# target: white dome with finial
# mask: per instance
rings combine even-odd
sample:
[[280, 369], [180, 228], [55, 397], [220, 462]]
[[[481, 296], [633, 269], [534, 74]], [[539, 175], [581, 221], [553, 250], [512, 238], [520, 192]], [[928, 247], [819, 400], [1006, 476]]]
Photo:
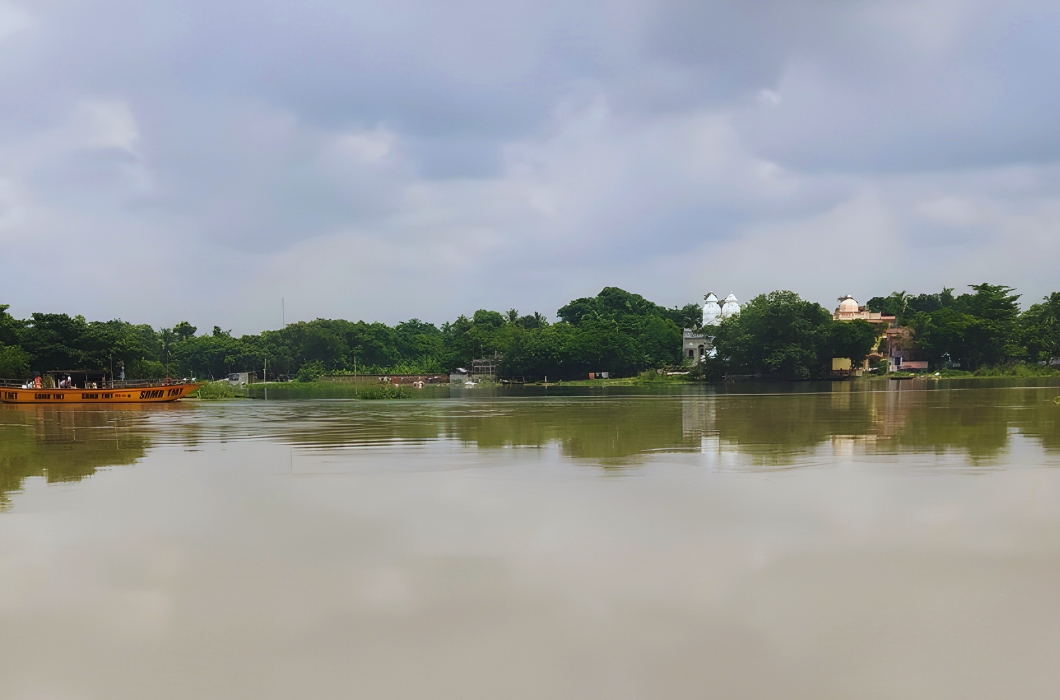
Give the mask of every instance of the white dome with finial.
[[721, 311], [723, 318], [727, 318], [740, 313], [740, 305], [735, 295], [731, 292], [725, 299]]
[[722, 314], [722, 309], [718, 302], [718, 299], [713, 292], [709, 292], [705, 297], [705, 301], [703, 309], [703, 326], [710, 326], [719, 325]]
[[859, 310], [859, 303], [849, 294], [839, 299], [840, 304], [838, 310], [841, 313], [857, 313]]

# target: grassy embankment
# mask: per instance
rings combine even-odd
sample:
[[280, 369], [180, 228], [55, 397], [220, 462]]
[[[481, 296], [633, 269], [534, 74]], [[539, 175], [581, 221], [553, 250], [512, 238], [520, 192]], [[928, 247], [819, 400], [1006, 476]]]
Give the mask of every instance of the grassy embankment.
[[264, 399], [267, 390], [269, 399], [352, 399], [373, 400], [406, 399], [432, 396], [432, 391], [428, 389], [416, 389], [406, 386], [395, 386], [390, 384], [366, 385], [343, 384], [331, 382], [294, 382], [255, 384], [248, 387], [247, 394], [250, 398]]
[[222, 380], [223, 381], [208, 382], [193, 394], [189, 397], [204, 400], [216, 400], [246, 398], [247, 396], [246, 392], [232, 387], [230, 383]]
[[[686, 383], [692, 381], [688, 375], [679, 374], [675, 375], [660, 374], [653, 370], [647, 370], [633, 377], [598, 379], [558, 380], [548, 382], [548, 386], [587, 386], [592, 387], [599, 386], [603, 387], [616, 386], [634, 386], [662, 384]], [[537, 382], [532, 385], [542, 386], [544, 382]]]
[[986, 367], [973, 371], [967, 371], [956, 369], [944, 369], [935, 371], [911, 372], [894, 372], [881, 375], [866, 375], [862, 378], [873, 380], [907, 378], [914, 377], [956, 379], [1000, 378], [1060, 378], [1060, 369], [1034, 364], [1017, 363], [1000, 367]]

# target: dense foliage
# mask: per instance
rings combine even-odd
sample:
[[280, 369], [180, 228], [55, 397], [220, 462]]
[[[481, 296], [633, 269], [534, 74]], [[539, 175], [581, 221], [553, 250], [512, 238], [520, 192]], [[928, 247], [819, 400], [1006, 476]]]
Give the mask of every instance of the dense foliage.
[[618, 288], [606, 288], [596, 297], [579, 299], [560, 309], [561, 322], [551, 324], [543, 314], [521, 315], [514, 309], [504, 312], [481, 310], [438, 327], [414, 318], [391, 327], [384, 324], [323, 319], [292, 324], [281, 330], [237, 337], [217, 326], [204, 335], [186, 321], [160, 330], [121, 321], [91, 322], [64, 314], [34, 314], [27, 320], [15, 320], [0, 306], [0, 376], [19, 377], [30, 371], [65, 369], [124, 369], [128, 378], [171, 376], [220, 377], [234, 371], [260, 371], [267, 361], [270, 375], [310, 380], [326, 373], [359, 371], [363, 373], [435, 373], [470, 366], [472, 358], [500, 354], [502, 374], [529, 379], [582, 377], [589, 371], [607, 371], [619, 376], [681, 362], [681, 325], [698, 319], [699, 307], [693, 303], [682, 309], [666, 309]]
[[801, 379], [827, 376], [831, 371], [832, 357], [847, 357], [859, 363], [868, 355], [878, 339], [878, 330], [866, 321], [835, 322], [830, 312], [818, 304], [804, 300], [791, 291], [775, 291], [755, 298], [746, 303], [739, 314], [723, 320], [718, 328], [715, 340], [717, 356], [711, 360], [709, 370], [716, 374], [756, 374], [788, 379]]
[[895, 292], [886, 297], [875, 297], [868, 302], [869, 309], [896, 315], [899, 323], [913, 328], [921, 354], [936, 367], [949, 363], [971, 371], [1018, 361], [1041, 363], [1060, 357], [1060, 293], [1054, 293], [1021, 313], [1018, 301], [1020, 296], [1009, 286], [984, 284], [970, 285], [971, 292], [955, 296], [952, 289], [943, 289], [941, 293], [911, 296], [904, 292]]

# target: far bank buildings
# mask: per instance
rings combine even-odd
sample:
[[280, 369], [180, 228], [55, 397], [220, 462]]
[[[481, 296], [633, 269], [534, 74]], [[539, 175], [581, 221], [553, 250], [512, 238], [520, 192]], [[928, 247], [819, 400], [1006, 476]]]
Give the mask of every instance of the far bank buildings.
[[[910, 370], [927, 370], [928, 362], [921, 357], [911, 329], [898, 326], [895, 316], [871, 311], [848, 294], [839, 298], [839, 304], [832, 316], [835, 321], [864, 320], [881, 328], [879, 339], [868, 356], [859, 367], [853, 367], [850, 358], [832, 358], [832, 375], [859, 375], [871, 366], [884, 359], [888, 360], [889, 371]], [[688, 362], [700, 362], [715, 354], [713, 330], [722, 320], [740, 313], [740, 305], [734, 294], [730, 293], [720, 305], [715, 293], [711, 292], [704, 297], [702, 329], [683, 329], [683, 357]]]
[[695, 361], [703, 361], [705, 357], [712, 356], [714, 352], [713, 343], [714, 335], [712, 331], [723, 319], [738, 314], [740, 310], [740, 305], [735, 295], [731, 291], [721, 304], [714, 292], [709, 292], [704, 298], [702, 326], [702, 330], [683, 329], [683, 353], [686, 360]]

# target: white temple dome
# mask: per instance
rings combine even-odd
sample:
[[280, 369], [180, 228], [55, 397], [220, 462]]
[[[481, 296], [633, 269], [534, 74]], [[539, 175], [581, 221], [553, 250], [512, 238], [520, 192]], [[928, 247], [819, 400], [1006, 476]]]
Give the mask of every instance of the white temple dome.
[[740, 311], [740, 306], [736, 297], [731, 291], [730, 293], [725, 299], [721, 309], [722, 317], [725, 318], [738, 314]]
[[722, 307], [718, 304], [718, 299], [712, 291], [706, 295], [703, 310], [703, 326], [709, 326], [718, 325], [722, 316]]
[[851, 295], [847, 295], [839, 299], [840, 302], [838, 310], [841, 313], [857, 313], [859, 310], [859, 304]]

